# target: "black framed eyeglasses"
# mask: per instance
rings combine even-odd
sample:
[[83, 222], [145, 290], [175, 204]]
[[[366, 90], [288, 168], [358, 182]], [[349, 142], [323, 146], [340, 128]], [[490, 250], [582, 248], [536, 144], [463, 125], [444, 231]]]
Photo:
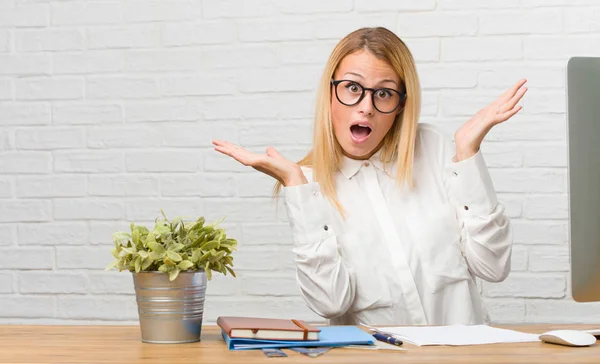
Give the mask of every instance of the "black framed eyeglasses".
[[380, 112], [386, 114], [393, 113], [399, 108], [403, 108], [405, 104], [407, 96], [406, 92], [400, 92], [394, 89], [388, 88], [368, 88], [355, 81], [349, 80], [337, 80], [331, 79], [331, 83], [334, 87], [337, 100], [344, 105], [349, 106], [353, 106], [361, 102], [365, 95], [366, 91], [370, 91], [373, 105]]

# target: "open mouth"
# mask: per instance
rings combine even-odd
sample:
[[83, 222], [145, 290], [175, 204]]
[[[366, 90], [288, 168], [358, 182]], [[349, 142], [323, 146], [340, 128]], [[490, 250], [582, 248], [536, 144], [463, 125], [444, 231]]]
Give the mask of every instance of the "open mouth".
[[351, 135], [353, 142], [358, 143], [362, 143], [367, 140], [372, 130], [369, 126], [362, 124], [355, 124], [350, 127]]

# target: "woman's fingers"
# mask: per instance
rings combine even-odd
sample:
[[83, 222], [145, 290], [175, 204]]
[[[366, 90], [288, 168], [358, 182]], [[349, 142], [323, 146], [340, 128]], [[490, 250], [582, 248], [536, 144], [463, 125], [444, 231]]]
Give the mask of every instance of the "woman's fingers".
[[215, 145], [214, 150], [215, 150], [221, 153], [229, 156], [233, 158], [239, 162], [245, 165], [250, 165], [246, 163], [251, 163], [252, 159], [251, 152], [248, 151], [241, 148], [235, 148], [228, 146], [219, 145]]
[[233, 158], [244, 165], [256, 168], [267, 169], [273, 169], [273, 164], [267, 156], [253, 153], [244, 149], [240, 147], [233, 148], [234, 145], [230, 143], [225, 143], [227, 144], [217, 145], [213, 148], [217, 151], [229, 156]]
[[250, 166], [255, 167], [259, 159], [259, 156], [253, 153], [246, 150], [240, 148], [236, 150], [232, 150], [230, 156], [237, 160], [239, 162], [246, 166]]
[[505, 103], [504, 109], [505, 111], [510, 110], [512, 110], [516, 105], [522, 98], [527, 91], [528, 90], [526, 87], [522, 87], [524, 88], [519, 89], [517, 93], [510, 99]]
[[246, 154], [254, 154], [241, 147], [233, 143], [225, 141], [219, 140], [213, 140], [212, 144], [215, 146], [214, 149], [221, 152], [221, 153], [226, 154], [232, 157], [236, 154], [240, 155], [243, 157], [248, 155]]
[[223, 145], [227, 142], [220, 140], [213, 140], [212, 143], [213, 145], [218, 146], [225, 146]]
[[513, 116], [523, 108], [520, 106], [518, 106], [504, 113], [498, 115], [498, 122], [502, 122], [507, 120]]
[[502, 94], [499, 99], [500, 99], [501, 103], [505, 103], [512, 99], [518, 91], [527, 81], [526, 79], [521, 79], [514, 85], [509, 89]]
[[215, 145], [214, 150], [233, 158], [239, 161], [236, 155], [235, 151], [234, 151], [230, 148], [218, 146], [216, 146]]
[[270, 157], [283, 161], [287, 161], [276, 149], [272, 147], [268, 147], [266, 150], [266, 154]]
[[219, 140], [213, 140], [213, 145], [218, 146], [229, 148], [233, 150], [244, 149], [242, 148], [241, 148], [237, 145], [233, 143], [227, 141]]
[[294, 169], [295, 164], [284, 157], [273, 147], [268, 147], [266, 150], [266, 154], [259, 154], [251, 152], [232, 143], [221, 140], [213, 140], [214, 150], [229, 156], [245, 166], [249, 166], [278, 180], [283, 183], [284, 181]]
[[521, 106], [517, 106], [518, 102], [521, 100], [528, 89], [525, 87], [523, 87], [517, 91], [515, 95], [505, 103], [499, 107], [496, 115], [495, 122], [499, 123], [507, 120], [523, 108]]

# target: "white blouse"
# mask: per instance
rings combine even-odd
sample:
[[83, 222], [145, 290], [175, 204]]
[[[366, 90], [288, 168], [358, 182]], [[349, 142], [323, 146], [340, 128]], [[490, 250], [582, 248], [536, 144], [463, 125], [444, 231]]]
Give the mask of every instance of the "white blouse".
[[312, 181], [311, 169], [302, 167], [309, 184], [284, 188], [286, 208], [293, 233], [298, 283], [305, 302], [315, 313], [330, 320], [332, 324], [416, 325], [478, 324], [490, 322], [474, 277], [493, 282], [503, 281], [509, 273], [512, 242], [511, 226], [497, 197], [481, 152], [466, 160], [452, 163], [455, 150], [453, 141], [432, 125], [420, 123], [417, 135], [414, 168], [415, 188], [398, 187], [393, 177], [397, 171], [392, 163], [384, 167], [377, 152], [367, 162], [345, 158], [335, 178], [337, 195], [346, 212], [346, 220], [321, 193], [318, 183]]

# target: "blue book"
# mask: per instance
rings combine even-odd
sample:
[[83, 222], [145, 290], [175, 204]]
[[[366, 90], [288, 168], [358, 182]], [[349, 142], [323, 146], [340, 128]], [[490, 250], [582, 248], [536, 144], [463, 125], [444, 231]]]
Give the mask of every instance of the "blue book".
[[245, 350], [269, 348], [311, 347], [323, 347], [328, 346], [330, 347], [352, 345], [374, 345], [374, 337], [370, 334], [362, 330], [355, 326], [327, 326], [320, 327], [319, 340], [313, 341], [293, 341], [269, 340], [238, 338], [231, 338], [222, 330], [223, 337], [230, 350]]

